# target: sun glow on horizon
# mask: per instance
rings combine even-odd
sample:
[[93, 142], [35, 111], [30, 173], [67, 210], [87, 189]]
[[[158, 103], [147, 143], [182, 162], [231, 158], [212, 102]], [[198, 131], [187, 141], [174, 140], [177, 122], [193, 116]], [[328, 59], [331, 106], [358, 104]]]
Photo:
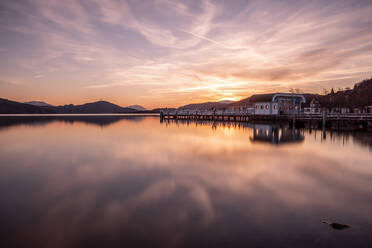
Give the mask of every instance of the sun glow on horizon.
[[219, 101], [238, 101], [238, 99], [234, 97], [226, 97], [219, 99]]

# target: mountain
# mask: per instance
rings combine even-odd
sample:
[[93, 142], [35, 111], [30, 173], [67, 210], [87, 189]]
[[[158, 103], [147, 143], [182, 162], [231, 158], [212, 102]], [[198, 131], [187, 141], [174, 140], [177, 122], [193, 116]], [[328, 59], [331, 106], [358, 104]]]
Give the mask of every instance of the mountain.
[[198, 103], [185, 105], [178, 108], [178, 110], [204, 110], [221, 109], [225, 109], [228, 104], [229, 103], [224, 103], [224, 101], [222, 102], [214, 102]]
[[[306, 99], [306, 103], [303, 105], [308, 107], [312, 99], [318, 100], [321, 106], [329, 108], [338, 107], [350, 107], [352, 108], [357, 107], [372, 106], [372, 77], [355, 84], [353, 88], [348, 88], [334, 92], [332, 88], [331, 93], [325, 95], [306, 93], [302, 94]], [[255, 102], [266, 102], [271, 101], [272, 97], [275, 93], [268, 94], [256, 94], [236, 102], [227, 105], [226, 108], [247, 107], [252, 107]]]
[[78, 113], [87, 114], [108, 113], [137, 113], [138, 111], [134, 109], [128, 108], [124, 108], [106, 101], [98, 101], [96, 102], [88, 103], [80, 105], [72, 105], [74, 104], [53, 107], [53, 109], [55, 109], [57, 113]]
[[267, 102], [271, 101], [273, 96], [276, 93], [272, 93], [268, 94], [255, 94], [249, 97], [245, 98], [241, 100], [227, 105], [226, 108], [245, 107], [252, 107], [255, 102]]
[[54, 109], [36, 106], [29, 104], [21, 103], [14, 101], [9, 100], [0, 98], [0, 114], [34, 114], [38, 113], [42, 114], [55, 113]]
[[74, 114], [88, 114], [111, 113], [137, 113], [140, 111], [130, 108], [124, 108], [106, 101], [101, 101], [83, 104], [81, 105], [75, 105], [71, 104], [62, 106], [36, 106], [32, 104], [26, 103], [21, 103], [0, 98], [0, 114], [45, 114], [49, 113], [56, 114], [67, 114], [65, 113]]
[[54, 106], [47, 103], [40, 101], [30, 101], [28, 102], [24, 102], [25, 104], [29, 104], [34, 106], [45, 107], [52, 107]]
[[228, 100], [223, 100], [221, 101], [218, 102], [224, 104], [229, 104], [234, 103], [234, 101]]
[[156, 109], [152, 109], [151, 112], [155, 113], [159, 113], [163, 111], [174, 111], [177, 109], [175, 108], [154, 108]]
[[127, 108], [134, 109], [138, 111], [147, 111], [147, 109], [140, 105], [132, 105], [125, 107]]

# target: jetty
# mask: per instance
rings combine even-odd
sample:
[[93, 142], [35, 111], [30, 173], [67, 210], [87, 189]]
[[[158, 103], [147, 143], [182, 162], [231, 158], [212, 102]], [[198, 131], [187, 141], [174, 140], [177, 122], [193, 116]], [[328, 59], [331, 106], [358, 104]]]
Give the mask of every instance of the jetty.
[[365, 130], [372, 131], [372, 113], [359, 113], [339, 112], [334, 112], [326, 108], [322, 108], [318, 102], [314, 99], [310, 102], [309, 108], [303, 108], [306, 102], [306, 98], [302, 94], [284, 93], [262, 94], [258, 101], [252, 102], [250, 106], [244, 107], [241, 106], [237, 109], [223, 109], [195, 110], [181, 110], [183, 109], [170, 110], [164, 109], [160, 114], [161, 120], [170, 119], [217, 121], [249, 122], [252, 123], [256, 122], [271, 123], [286, 122], [295, 127], [324, 128], [329, 128], [339, 130]]
[[223, 111], [219, 110], [215, 111], [199, 111], [195, 110], [181, 111], [173, 110], [175, 111], [161, 111], [160, 116], [161, 120], [182, 120], [215, 121], [245, 122], [254, 123], [282, 123], [286, 122], [290, 125], [298, 127], [323, 128], [328, 128], [336, 130], [363, 130], [372, 131], [372, 114], [367, 113], [361, 114], [352, 114], [354, 113], [341, 114], [327, 113], [325, 112], [317, 114], [306, 114], [302, 113], [290, 114], [268, 115], [256, 114], [249, 111]]

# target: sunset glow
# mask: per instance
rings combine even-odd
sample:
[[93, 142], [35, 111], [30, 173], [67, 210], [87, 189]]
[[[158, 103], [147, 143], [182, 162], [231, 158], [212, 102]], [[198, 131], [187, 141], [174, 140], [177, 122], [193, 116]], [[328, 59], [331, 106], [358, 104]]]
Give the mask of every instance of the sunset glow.
[[1, 97], [17, 101], [41, 100], [56, 105], [72, 103], [77, 104], [103, 99], [124, 106], [138, 103], [148, 108], [180, 106], [184, 104], [207, 101], [238, 100], [256, 93], [275, 92], [288, 92], [291, 87], [307, 92], [322, 92], [323, 88], [344, 88], [372, 75], [372, 1], [366, 1], [244, 1], [214, 1], [210, 0], [186, 1], [158, 0], [134, 1], [97, 0], [89, 1], [26, 0], [22, 1], [0, 1], [0, 33], [0, 87]]

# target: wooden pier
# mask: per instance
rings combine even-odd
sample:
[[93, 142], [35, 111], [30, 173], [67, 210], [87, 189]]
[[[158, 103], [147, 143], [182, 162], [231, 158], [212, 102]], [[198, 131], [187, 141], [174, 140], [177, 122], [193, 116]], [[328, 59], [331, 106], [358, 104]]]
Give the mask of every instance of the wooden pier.
[[365, 130], [372, 131], [372, 114], [332, 114], [328, 113], [314, 114], [279, 115], [257, 115], [242, 111], [167, 111], [160, 112], [160, 118], [163, 120], [171, 119], [178, 120], [220, 121], [241, 122], [258, 122], [271, 123], [286, 122], [294, 126], [316, 128], [328, 128], [336, 130]]

